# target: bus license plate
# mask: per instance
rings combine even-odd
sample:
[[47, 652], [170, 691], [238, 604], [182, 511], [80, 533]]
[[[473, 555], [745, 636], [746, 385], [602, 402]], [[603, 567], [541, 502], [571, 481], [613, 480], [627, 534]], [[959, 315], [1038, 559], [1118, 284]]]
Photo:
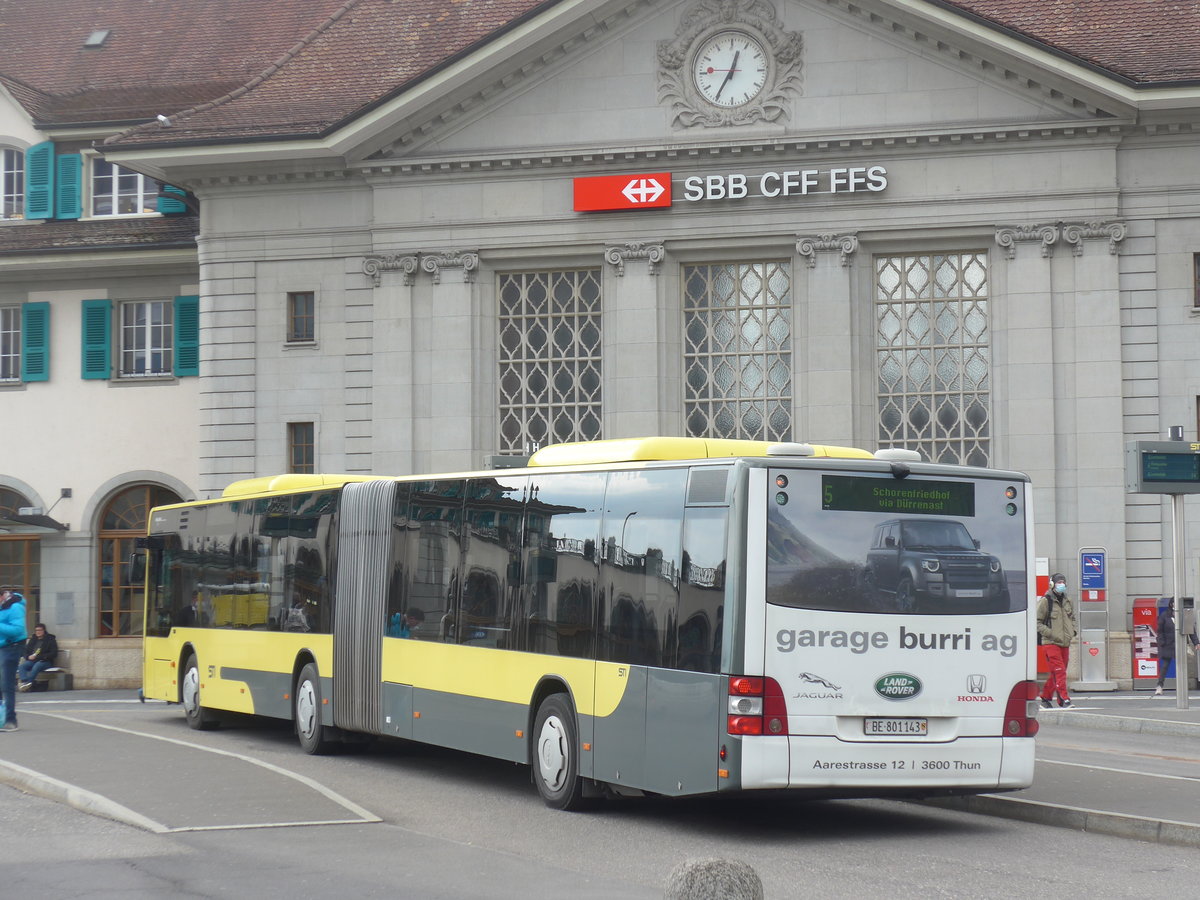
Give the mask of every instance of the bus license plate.
[[928, 731], [927, 718], [865, 718], [864, 723], [864, 729], [866, 735], [901, 736], [925, 736]]

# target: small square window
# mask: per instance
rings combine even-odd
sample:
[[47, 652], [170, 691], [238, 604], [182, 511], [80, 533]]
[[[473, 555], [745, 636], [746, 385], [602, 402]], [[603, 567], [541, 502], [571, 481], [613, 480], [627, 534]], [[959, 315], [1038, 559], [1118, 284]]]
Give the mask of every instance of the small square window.
[[315, 341], [315, 293], [311, 291], [289, 292], [287, 296], [287, 343], [311, 342]]
[[315, 473], [315, 433], [314, 422], [293, 422], [287, 424], [287, 431], [290, 473]]

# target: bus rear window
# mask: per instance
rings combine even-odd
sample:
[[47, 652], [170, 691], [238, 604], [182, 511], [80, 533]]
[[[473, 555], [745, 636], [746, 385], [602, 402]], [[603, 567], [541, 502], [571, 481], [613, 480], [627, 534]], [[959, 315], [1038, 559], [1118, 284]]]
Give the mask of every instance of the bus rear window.
[[889, 475], [840, 475], [782, 470], [772, 472], [767, 521], [767, 601], [781, 606], [853, 612], [912, 614], [993, 614], [1025, 609], [1027, 601], [1024, 517], [1015, 514], [1016, 486], [994, 480], [894, 478]]

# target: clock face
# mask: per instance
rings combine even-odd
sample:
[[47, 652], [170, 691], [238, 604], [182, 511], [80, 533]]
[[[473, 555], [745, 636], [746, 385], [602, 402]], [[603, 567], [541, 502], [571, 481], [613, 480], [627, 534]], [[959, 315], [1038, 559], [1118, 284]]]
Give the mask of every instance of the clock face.
[[735, 107], [749, 102], [759, 95], [766, 83], [768, 74], [768, 57], [763, 45], [756, 39], [743, 32], [727, 31], [713, 35], [701, 43], [694, 57], [694, 79], [697, 90], [709, 102], [722, 107]]

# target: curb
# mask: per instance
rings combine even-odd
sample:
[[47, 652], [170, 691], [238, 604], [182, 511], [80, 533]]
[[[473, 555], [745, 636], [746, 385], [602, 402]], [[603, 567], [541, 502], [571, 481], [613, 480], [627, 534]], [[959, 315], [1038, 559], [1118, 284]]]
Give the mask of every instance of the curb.
[[1040, 723], [1129, 733], [1192, 737], [1200, 737], [1200, 723], [1158, 719], [1146, 719], [1123, 716], [1062, 710], [1038, 710], [1037, 718]]
[[169, 832], [170, 828], [136, 812], [104, 796], [13, 763], [0, 759], [0, 783], [6, 784], [23, 792], [67, 805], [82, 812], [115, 821], [158, 834]]
[[1090, 809], [1055, 805], [1018, 798], [992, 795], [961, 797], [931, 798], [919, 802], [926, 805], [1030, 822], [1156, 843], [1200, 848], [1200, 825], [1196, 824], [1149, 818]]

